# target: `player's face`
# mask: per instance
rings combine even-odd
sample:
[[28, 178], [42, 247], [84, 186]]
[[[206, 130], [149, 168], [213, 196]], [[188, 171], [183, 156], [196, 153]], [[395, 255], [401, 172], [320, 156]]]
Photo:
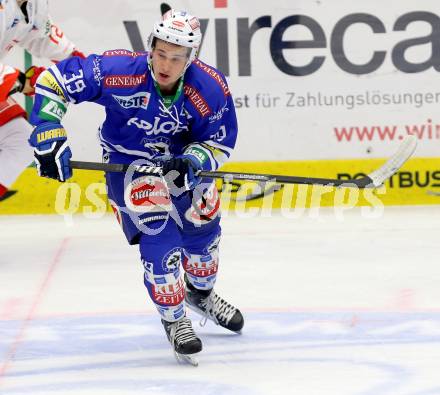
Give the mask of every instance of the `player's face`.
[[185, 66], [188, 59], [188, 49], [185, 47], [172, 44], [158, 39], [152, 52], [152, 61], [154, 74], [158, 84], [162, 92], [167, 93], [168, 91], [172, 91], [183, 72]]

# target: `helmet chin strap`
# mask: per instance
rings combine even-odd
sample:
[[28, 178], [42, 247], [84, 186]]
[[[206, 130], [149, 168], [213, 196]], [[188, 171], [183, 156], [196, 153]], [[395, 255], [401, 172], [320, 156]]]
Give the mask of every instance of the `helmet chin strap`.
[[152, 76], [153, 80], [157, 83], [157, 78], [156, 80], [155, 74], [152, 63], [152, 60], [151, 51], [148, 55], [148, 57], [147, 64]]

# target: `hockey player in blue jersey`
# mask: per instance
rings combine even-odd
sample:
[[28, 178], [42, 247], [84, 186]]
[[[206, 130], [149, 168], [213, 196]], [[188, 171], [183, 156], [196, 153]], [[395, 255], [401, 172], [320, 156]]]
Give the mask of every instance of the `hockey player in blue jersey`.
[[69, 103], [94, 102], [105, 107], [106, 117], [99, 131], [104, 161], [119, 163], [153, 164], [162, 166], [164, 177], [135, 174], [106, 173], [108, 196], [129, 243], [139, 245], [140, 255], [144, 268], [144, 283], [159, 312], [167, 335], [177, 354], [193, 354], [202, 350], [202, 343], [193, 330], [190, 319], [186, 315], [186, 305], [217, 324], [237, 333], [242, 329], [244, 322], [241, 312], [213, 291], [218, 267], [218, 246], [221, 234], [218, 192], [212, 180], [196, 177], [197, 170], [215, 170], [229, 158], [236, 141], [237, 123], [233, 101], [225, 77], [217, 70], [199, 60], [196, 56], [202, 38], [199, 20], [185, 12], [170, 10], [154, 26], [148, 42], [149, 51], [145, 53], [132, 52], [125, 50], [109, 50], [100, 55], [92, 55], [84, 60], [73, 58], [50, 67], [37, 81], [36, 97], [31, 121], [36, 126], [29, 141], [33, 147], [39, 175], [64, 181], [72, 176], [69, 162], [71, 155], [66, 133], [61, 123]]

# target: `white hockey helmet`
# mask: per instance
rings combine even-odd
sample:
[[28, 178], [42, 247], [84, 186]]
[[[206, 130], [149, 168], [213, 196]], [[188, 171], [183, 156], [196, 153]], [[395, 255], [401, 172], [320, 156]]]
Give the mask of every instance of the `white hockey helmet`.
[[200, 27], [200, 23], [197, 17], [191, 15], [184, 11], [178, 11], [171, 9], [163, 15], [161, 20], [155, 23], [151, 34], [148, 41], [148, 51], [151, 53], [154, 43], [154, 39], [157, 38], [170, 43], [186, 47], [191, 49], [188, 61], [184, 70], [186, 70], [192, 62], [195, 59], [202, 40], [202, 35]]

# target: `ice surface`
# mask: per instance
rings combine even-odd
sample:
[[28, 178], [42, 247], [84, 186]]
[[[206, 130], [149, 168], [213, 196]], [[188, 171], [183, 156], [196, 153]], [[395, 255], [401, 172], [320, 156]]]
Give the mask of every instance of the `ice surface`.
[[380, 218], [366, 218], [358, 208], [336, 216], [334, 210], [307, 211], [294, 219], [277, 214], [265, 217], [244, 218], [230, 215], [224, 218], [217, 292], [241, 308], [246, 321], [242, 336], [229, 333], [209, 322], [203, 327], [198, 326], [198, 316], [191, 314], [196, 329], [204, 343], [197, 368], [177, 364], [144, 286], [137, 248], [128, 246], [117, 223], [110, 215], [96, 220], [76, 217], [71, 221], [58, 216], [0, 217], [0, 394], [59, 395], [203, 394], [208, 395], [298, 394], [303, 395], [440, 395], [440, 389], [440, 271], [439, 262], [440, 207], [387, 207]]

